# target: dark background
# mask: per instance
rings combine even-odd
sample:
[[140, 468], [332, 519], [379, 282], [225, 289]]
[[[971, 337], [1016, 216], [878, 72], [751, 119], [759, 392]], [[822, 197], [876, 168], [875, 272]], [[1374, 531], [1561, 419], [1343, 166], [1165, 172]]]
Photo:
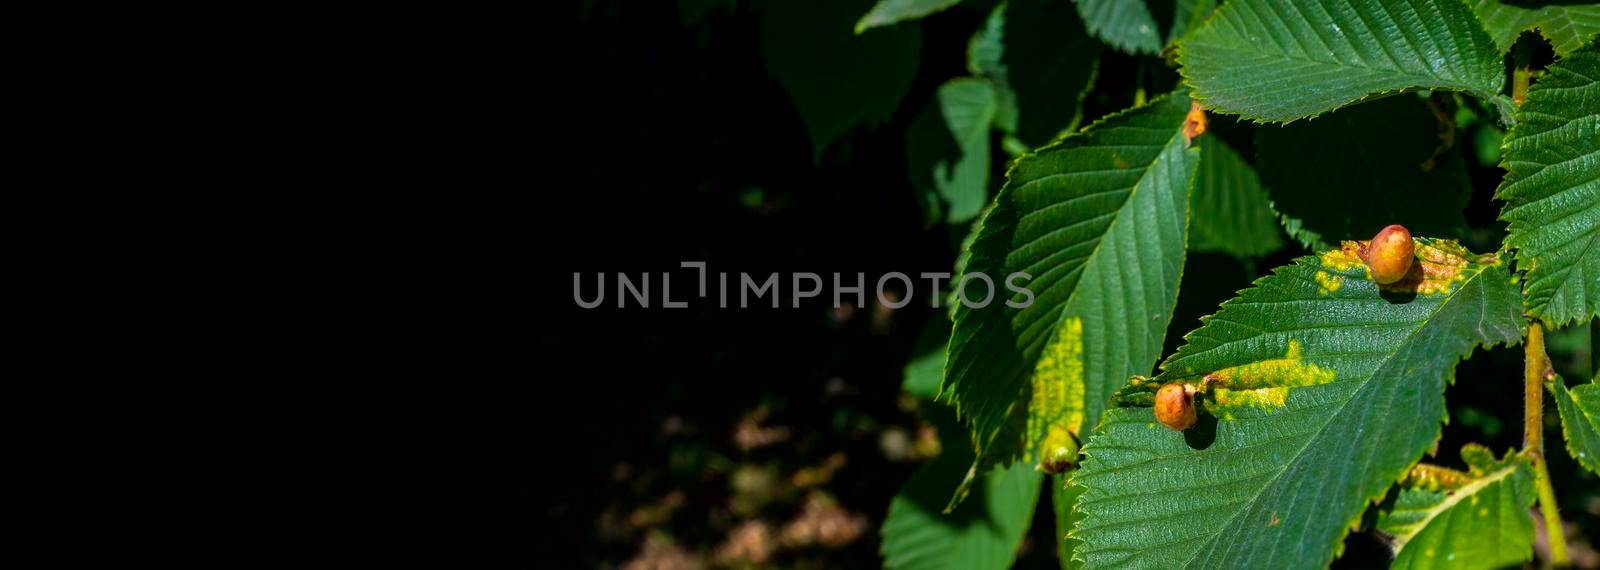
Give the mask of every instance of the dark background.
[[[901, 394], [902, 373], [924, 326], [940, 312], [926, 306], [927, 284], [918, 280], [915, 303], [896, 312], [870, 306], [842, 311], [831, 308], [831, 284], [799, 308], [717, 309], [714, 299], [690, 299], [689, 309], [659, 308], [660, 273], [671, 272], [674, 298], [691, 296], [698, 276], [679, 261], [706, 260], [712, 273], [780, 274], [782, 291], [794, 272], [867, 274], [869, 287], [882, 273], [951, 271], [965, 228], [928, 224], [906, 174], [904, 133], [942, 82], [965, 75], [966, 44], [993, 3], [969, 2], [922, 20], [922, 58], [915, 83], [887, 123], [854, 128], [814, 160], [802, 120], [761, 59], [759, 14], [744, 1], [685, 27], [674, 2], [598, 1], [581, 4], [566, 42], [533, 72], [560, 105], [537, 112], [557, 128], [526, 133], [533, 153], [555, 152], [555, 173], [528, 173], [553, 185], [536, 189], [528, 239], [542, 278], [528, 328], [535, 344], [528, 389], [498, 395], [483, 420], [519, 443], [501, 463], [513, 504], [531, 504], [535, 542], [548, 555], [589, 568], [715, 560], [746, 521], [761, 521], [771, 529], [768, 543], [781, 543], [784, 530], [832, 521], [837, 537], [774, 546], [769, 564], [790, 567], [878, 567], [878, 529], [892, 496], [919, 464], [884, 442], [927, 438], [915, 408]], [[1475, 440], [1499, 451], [1521, 444], [1520, 348], [1479, 352], [1460, 367], [1446, 398], [1453, 413], [1437, 461], [1450, 466], [1460, 445]], [[1167, 350], [1204, 315], [1268, 270], [1306, 252], [1292, 245], [1264, 259], [1242, 261], [1220, 254], [1190, 254]], [[1548, 456], [1565, 517], [1595, 532], [1596, 480], [1571, 464], [1552, 429]], [[1490, 196], [1501, 171], [1466, 152], [1475, 192], [1468, 219], [1478, 229], [1466, 242], [1475, 250], [1491, 249], [1503, 234]], [[1083, 123], [1132, 104], [1128, 58], [1107, 49]], [[1017, 566], [1054, 567], [1054, 523], [1044, 498]], [[1553, 334], [1550, 345], [1559, 368], [1571, 377], [1588, 370], [1585, 330]], [[651, 273], [652, 308], [615, 308], [616, 273]], [[1382, 565], [1384, 552], [1372, 536], [1356, 534], [1338, 565]], [[607, 273], [607, 303], [588, 311], [572, 302], [573, 273], [582, 272], [586, 292], [593, 291], [595, 272]], [[1249, 132], [1218, 119], [1213, 132], [1248, 149]], [[778, 438], [767, 445], [740, 445], [741, 433]], [[820, 482], [796, 483], [800, 473], [819, 474]], [[996, 185], [1006, 165], [995, 160]], [[1176, 81], [1169, 69], [1155, 81]]]

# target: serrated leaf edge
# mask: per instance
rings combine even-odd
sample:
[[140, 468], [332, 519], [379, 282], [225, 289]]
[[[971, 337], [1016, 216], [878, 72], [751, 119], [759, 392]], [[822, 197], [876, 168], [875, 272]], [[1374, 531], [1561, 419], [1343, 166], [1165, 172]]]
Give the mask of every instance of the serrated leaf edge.
[[[1361, 508], [1341, 527], [1342, 531], [1336, 538], [1335, 546], [1329, 559], [1321, 561], [1319, 567], [1327, 567], [1335, 559], [1342, 555], [1344, 539], [1348, 536], [1349, 532], [1359, 527], [1363, 515], [1368, 507], [1381, 502], [1390, 490], [1426, 453], [1424, 452], [1401, 469], [1395, 478], [1372, 495], [1365, 497]], [[1516, 341], [1482, 343], [1473, 342], [1468, 352], [1456, 358], [1454, 363], [1443, 372], [1446, 388], [1454, 384], [1456, 367], [1474, 351], [1481, 349], [1489, 349], [1503, 344], [1508, 347], [1518, 345], [1521, 341], [1520, 336]], [[1321, 263], [1319, 257], [1314, 255], [1300, 257], [1290, 264], [1274, 268], [1271, 275], [1264, 276], [1252, 282], [1250, 286], [1240, 290], [1240, 293], [1260, 285], [1266, 280], [1277, 276], [1287, 269], [1299, 264]], [[1081, 453], [1085, 459], [1080, 466], [1093, 454], [1099, 426], [1115, 408], [1109, 406], [1102, 413], [1090, 437], [1085, 440]], [[1480, 278], [1489, 270], [1491, 266], [1480, 264], [1477, 273], [1449, 292], [1449, 299], [1453, 299], [1471, 281]], [[1203, 328], [1205, 322], [1241, 297], [1237, 296], [1224, 302], [1214, 314], [1201, 317], [1202, 326], [1184, 335], [1184, 344], [1188, 344], [1191, 335]], [[1442, 437], [1443, 424], [1448, 423], [1448, 412], [1434, 421], [1435, 433], [1433, 438], [1436, 444]], [[1095, 515], [1085, 512], [1068, 535], [1073, 538], [1083, 523]], [[1167, 371], [1167, 365], [1180, 354], [1176, 352], [1161, 363], [1159, 367], [1163, 372], [1155, 378], [1163, 378]], [[1084, 564], [1088, 561], [1081, 556], [1082, 548], [1074, 550], [1074, 560]], [[1189, 567], [1201, 553], [1198, 549], [1193, 556], [1185, 562], [1184, 567]], [[1407, 341], [1424, 327], [1419, 327], [1406, 336]], [[1271, 477], [1274, 481], [1284, 473], [1286, 469]], [[1318, 430], [1318, 435], [1328, 427], [1325, 425]], [[1439, 305], [1440, 309], [1448, 304], [1447, 300]], [[1235, 519], [1231, 518], [1223, 526], [1233, 523]], [[1076, 485], [1076, 476], [1071, 481]], [[1078, 504], [1074, 504], [1074, 509], [1079, 509]], [[1316, 440], [1315, 434], [1310, 440]], [[1241, 510], [1234, 517], [1245, 511]], [[1384, 363], [1389, 362], [1386, 357]]]
[[[1188, 89], [1181, 88], [1151, 99], [1143, 105], [1129, 108], [1100, 118], [1077, 132], [1065, 134], [1049, 144], [1029, 152], [1009, 163], [1005, 175], [1006, 183], [995, 197], [973, 229], [972, 236], [979, 236], [995, 211], [1000, 199], [1013, 191], [1010, 183], [1013, 172], [1021, 162], [1035, 155], [1065, 144], [1075, 137], [1082, 136], [1109, 121], [1155, 106], [1178, 94], [1188, 94]], [[947, 379], [954, 359], [950, 358], [951, 343], [955, 337], [953, 333], [945, 348], [946, 361], [940, 385], [934, 396], [935, 400], [948, 404], [955, 413], [958, 421], [970, 430], [966, 413], [952, 395], [947, 396], [945, 379]], [[1001, 428], [993, 431], [981, 445], [974, 441], [977, 453], [974, 459], [974, 471], [983, 463], [998, 436], [1007, 432], [1003, 422]], [[982, 474], [974, 472], [955, 490], [951, 503], [946, 508], [947, 513], [957, 506], [963, 497], [963, 492], [973, 479]], [[1024, 382], [1015, 402], [1007, 410], [1006, 416], [1015, 415], [1018, 405], [1026, 403], [1023, 396], [1029, 389], [1028, 383]], [[1047, 347], [1056, 340], [1060, 323], [1066, 315], [1065, 311], [1057, 318], [1043, 344]], [[956, 312], [952, 310], [952, 331], [972, 315], [971, 311]], [[1132, 200], [1141, 183], [1152, 169], [1147, 168], [1133, 185], [1124, 203]], [[1086, 268], [1097, 259], [1104, 240], [1098, 241], [1084, 263]], [[1061, 306], [1069, 306], [1078, 296], [1080, 289], [1075, 288]], [[1180, 124], [1163, 146], [1172, 144], [1173, 139], [1184, 135]], [[1182, 236], [1187, 240], [1190, 210], [1186, 209]], [[1190, 172], [1186, 185], [1192, 191], [1197, 168]], [[1122, 216], [1120, 207], [1117, 216], [1108, 226], [1107, 234]], [[1180, 268], [1177, 278], [1181, 284], [1184, 268]], [[1171, 313], [1173, 307], [1168, 307], [1166, 312]], [[1086, 431], [1080, 426], [1079, 433]]]

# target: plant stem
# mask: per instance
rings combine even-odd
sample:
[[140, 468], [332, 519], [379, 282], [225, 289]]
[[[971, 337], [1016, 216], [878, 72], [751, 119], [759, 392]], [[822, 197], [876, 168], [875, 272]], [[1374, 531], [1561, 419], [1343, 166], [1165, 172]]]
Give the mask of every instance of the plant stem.
[[1543, 373], [1547, 366], [1548, 357], [1545, 352], [1542, 326], [1534, 321], [1528, 325], [1528, 334], [1525, 344], [1525, 395], [1524, 450], [1542, 455], [1543, 449], [1543, 421], [1542, 417]]
[[1549, 541], [1552, 565], [1563, 568], [1569, 564], [1564, 535], [1551, 482], [1543, 455], [1543, 416], [1542, 411], [1544, 382], [1550, 367], [1549, 358], [1545, 350], [1543, 333], [1540, 323], [1529, 323], [1528, 334], [1525, 345], [1525, 424], [1523, 454], [1531, 460], [1535, 473], [1535, 482], [1538, 494], [1539, 504]]
[[1570, 565], [1564, 537], [1564, 531], [1555, 504], [1554, 490], [1542, 455], [1532, 455], [1535, 471], [1535, 481], [1541, 513], [1549, 542], [1552, 566], [1565, 567]]

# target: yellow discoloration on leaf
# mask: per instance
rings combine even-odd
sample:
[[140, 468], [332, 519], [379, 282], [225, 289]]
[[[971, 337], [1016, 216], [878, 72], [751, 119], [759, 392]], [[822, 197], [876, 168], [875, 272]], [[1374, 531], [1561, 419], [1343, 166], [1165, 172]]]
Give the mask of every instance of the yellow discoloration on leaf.
[[1233, 411], [1240, 408], [1253, 408], [1267, 410], [1279, 409], [1285, 405], [1288, 393], [1288, 387], [1275, 387], [1244, 390], [1233, 390], [1220, 388], [1214, 389], [1211, 395], [1212, 401], [1207, 407], [1212, 413], [1225, 420], [1231, 420], [1236, 419]]
[[1466, 276], [1464, 270], [1469, 263], [1470, 252], [1453, 240], [1441, 240], [1427, 242], [1417, 241], [1416, 257], [1418, 261], [1404, 278], [1394, 283], [1381, 286], [1385, 291], [1431, 295], [1444, 294], [1450, 292], [1456, 283], [1464, 281]]
[[1027, 431], [1030, 443], [1024, 460], [1031, 462], [1037, 460], [1039, 470], [1056, 472], [1076, 458], [1078, 445], [1076, 435], [1084, 415], [1083, 403], [1084, 397], [1083, 326], [1081, 318], [1068, 316], [1059, 326], [1056, 337], [1043, 352], [1032, 376], [1032, 395], [1027, 422]]
[[1470, 443], [1463, 446], [1460, 453], [1463, 460], [1469, 467], [1469, 472], [1474, 476], [1481, 476], [1498, 468], [1498, 463], [1490, 449], [1482, 445], [1474, 443]]
[[1310, 386], [1335, 381], [1336, 371], [1305, 362], [1299, 342], [1291, 339], [1288, 344], [1285, 356], [1223, 369], [1207, 374], [1204, 378], [1204, 386], [1234, 390], [1247, 390], [1263, 388]]
[[[1409, 272], [1399, 281], [1378, 286], [1384, 291], [1392, 293], [1434, 295], [1449, 293], [1456, 284], [1465, 280], [1465, 268], [1472, 262], [1488, 265], [1497, 265], [1502, 261], [1495, 255], [1474, 256], [1455, 240], [1437, 239], [1419, 239], [1415, 241], [1416, 261]], [[1371, 270], [1364, 261], [1371, 241], [1344, 240], [1339, 248], [1322, 253], [1319, 257], [1322, 265], [1330, 273], [1325, 277], [1319, 273], [1316, 277], [1321, 293], [1327, 294], [1339, 290], [1328, 286], [1330, 281], [1357, 268], [1361, 268], [1366, 279], [1371, 280]]]
[[1343, 277], [1338, 275], [1332, 275], [1325, 271], [1319, 271], [1315, 274], [1315, 278], [1319, 286], [1319, 295], [1329, 295], [1341, 289]]
[[1456, 470], [1434, 465], [1419, 463], [1412, 468], [1400, 482], [1406, 486], [1440, 492], [1452, 491], [1461, 488], [1473, 479], [1469, 474]]
[[1124, 158], [1119, 155], [1113, 155], [1113, 164], [1116, 169], [1126, 169], [1131, 166]]
[[1320, 257], [1323, 266], [1341, 273], [1346, 272], [1355, 267], [1365, 267], [1361, 252], [1353, 251], [1348, 246], [1358, 242], [1345, 241], [1346, 247], [1325, 252]]

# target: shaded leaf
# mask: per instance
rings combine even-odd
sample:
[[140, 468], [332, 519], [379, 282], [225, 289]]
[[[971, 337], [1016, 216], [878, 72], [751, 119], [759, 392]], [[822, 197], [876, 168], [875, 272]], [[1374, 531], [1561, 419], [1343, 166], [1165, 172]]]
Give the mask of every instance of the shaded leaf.
[[867, 10], [871, 0], [841, 0], [826, 2], [780, 0], [763, 3], [761, 47], [769, 72], [784, 86], [805, 124], [812, 143], [814, 158], [839, 136], [858, 124], [884, 121], [896, 109], [915, 77], [920, 57], [920, 28], [914, 25], [891, 26], [858, 36], [853, 33], [854, 20]]
[[[1518, 342], [1523, 328], [1519, 296], [1504, 263], [1491, 256], [1473, 256], [1452, 242], [1419, 239], [1415, 276], [1380, 290], [1355, 255], [1358, 243], [1282, 266], [1224, 305], [1165, 363], [1157, 381], [1137, 380], [1119, 393], [1118, 406], [1107, 411], [1084, 450], [1086, 458], [1072, 481], [1085, 489], [1077, 507], [1083, 517], [1074, 535], [1085, 543], [1075, 551], [1090, 566], [1265, 568], [1326, 566], [1336, 555], [1346, 532], [1373, 502], [1435, 443], [1446, 415], [1442, 393], [1458, 362], [1477, 346]], [[1154, 422], [1147, 395], [1136, 392], [1174, 380], [1202, 385], [1200, 423], [1185, 432], [1173, 432]]]
[[908, 362], [904, 370], [902, 390], [922, 399], [933, 399], [937, 391], [945, 363], [944, 347], [948, 342], [950, 327], [949, 322], [941, 318], [935, 317], [920, 332], [913, 352], [915, 356]]
[[1224, 3], [1207, 23], [1185, 40], [1180, 54], [1181, 72], [1205, 107], [1259, 121], [1288, 121], [1322, 114], [1359, 101], [1394, 92], [1426, 89], [1462, 91], [1490, 100], [1504, 84], [1500, 52], [1462, 0], [1237, 0]]
[[1078, 542], [1068, 535], [1080, 518], [1072, 508], [1081, 492], [1081, 488], [1067, 486], [1068, 477], [1064, 474], [1055, 476], [1049, 480], [1052, 490], [1052, 503], [1055, 514], [1057, 552], [1061, 567], [1065, 570], [1073, 570], [1083, 567], [1082, 563], [1074, 559], [1072, 554]]
[[855, 32], [859, 34], [873, 28], [889, 25], [903, 21], [919, 19], [935, 12], [943, 10], [960, 2], [962, 0], [879, 0], [877, 4], [856, 23]]
[[1280, 126], [1262, 126], [1257, 134], [1258, 161], [1261, 178], [1290, 235], [1312, 250], [1325, 249], [1347, 239], [1368, 239], [1388, 224], [1403, 224], [1415, 235], [1457, 236], [1467, 224], [1463, 210], [1469, 201], [1471, 188], [1459, 150], [1452, 146], [1436, 158], [1432, 157], [1441, 142], [1438, 134], [1440, 121], [1421, 98], [1408, 95], [1388, 98], [1347, 108], [1322, 117]]
[[1174, 0], [1174, 16], [1167, 37], [1167, 43], [1170, 44], [1176, 41], [1192, 30], [1198, 29], [1216, 8], [1217, 0]]
[[1092, 85], [1097, 70], [1100, 44], [1090, 37], [1072, 7], [1064, 1], [1016, 0], [999, 5], [969, 45], [969, 69], [996, 82], [998, 107], [995, 124], [1003, 132], [1014, 135], [1028, 146], [1042, 146], [1066, 131], [1076, 127], [1081, 117], [1082, 103]]
[[[1013, 460], [1022, 440], [1000, 437], [1008, 424], [1026, 412], [1036, 368], [1043, 366], [1049, 376], [1037, 382], [1068, 382], [1057, 394], [1082, 393], [1082, 405], [1069, 405], [1069, 416], [1094, 418], [1106, 396], [1130, 374], [1149, 371], [1157, 358], [1172, 310], [1183, 265], [1188, 192], [1199, 150], [1187, 148], [1181, 129], [1191, 104], [1182, 92], [1112, 116], [1017, 161], [968, 250], [964, 275], [980, 273], [991, 277], [997, 290], [1013, 272], [1027, 273], [1026, 292], [996, 291], [994, 301], [980, 308], [958, 306], [940, 398], [953, 403], [969, 430], [980, 459], [1004, 464]], [[977, 279], [969, 281], [966, 297], [978, 302], [991, 290]], [[1047, 353], [1055, 356], [1081, 354], [1082, 363], [1040, 360]], [[1082, 342], [1082, 351], [1049, 344]], [[1064, 338], [1058, 331], [1082, 331]], [[1082, 424], [1064, 427], [1077, 433]]]
[[1507, 202], [1499, 218], [1510, 223], [1506, 244], [1517, 249], [1518, 270], [1525, 271], [1528, 312], [1554, 326], [1600, 316], [1600, 44], [1594, 43], [1553, 64], [1543, 78], [1529, 89], [1525, 102], [1516, 111], [1518, 122], [1505, 137], [1503, 166], [1507, 172], [1495, 196]]
[[995, 91], [987, 80], [976, 78], [959, 78], [945, 83], [937, 92], [935, 102], [923, 111], [907, 134], [907, 162], [913, 184], [922, 192], [936, 192], [945, 204], [945, 221], [952, 223], [967, 221], [976, 216], [985, 204], [990, 170], [990, 129], [997, 107]]
[[1470, 445], [1461, 455], [1469, 457], [1467, 450], [1476, 449], [1489, 460], [1486, 464], [1473, 465], [1471, 476], [1460, 488], [1450, 491], [1410, 488], [1401, 491], [1391, 511], [1380, 514], [1376, 528], [1392, 537], [1395, 556], [1391, 569], [1486, 569], [1513, 566], [1530, 559], [1533, 551], [1533, 522], [1529, 512], [1536, 494], [1533, 484], [1534, 476], [1523, 462], [1508, 451], [1505, 458], [1496, 463], [1487, 449]]
[[1468, 0], [1479, 19], [1502, 53], [1508, 52], [1519, 35], [1524, 31], [1536, 29], [1549, 40], [1559, 56], [1563, 56], [1583, 46], [1586, 40], [1600, 32], [1600, 4], [1574, 5], [1550, 2], [1540, 6], [1540, 2], [1534, 2], [1529, 5], [1508, 4], [1499, 0]]
[[1284, 242], [1265, 190], [1261, 186], [1254, 169], [1226, 143], [1213, 136], [1203, 136], [1195, 142], [1201, 149], [1201, 157], [1195, 182], [1191, 206], [1190, 247], [1192, 251], [1222, 251], [1238, 257], [1253, 257], [1268, 254], [1281, 248]]
[[924, 407], [925, 415], [938, 427], [943, 446], [941, 455], [919, 469], [893, 499], [883, 526], [881, 551], [886, 569], [931, 569], [1004, 568], [1010, 565], [1031, 521], [1039, 493], [1041, 476], [1029, 466], [1017, 465], [989, 473], [979, 479], [971, 498], [948, 515], [941, 514], [950, 489], [960, 481], [971, 465], [973, 457], [951, 413], [942, 406], [931, 403]]
[[1144, 0], [1074, 0], [1079, 14], [1092, 35], [1120, 51], [1132, 54], [1153, 54], [1161, 48], [1159, 27]]
[[981, 28], [968, 40], [967, 63], [969, 73], [995, 80], [1004, 79], [1005, 75], [1002, 60], [1005, 49], [1005, 14], [1008, 4], [1003, 1], [992, 10]]
[[1569, 455], [1592, 472], [1600, 475], [1600, 373], [1596, 374], [1595, 380], [1568, 390], [1560, 378], [1547, 384], [1547, 388], [1552, 392], [1562, 421], [1563, 433]]

